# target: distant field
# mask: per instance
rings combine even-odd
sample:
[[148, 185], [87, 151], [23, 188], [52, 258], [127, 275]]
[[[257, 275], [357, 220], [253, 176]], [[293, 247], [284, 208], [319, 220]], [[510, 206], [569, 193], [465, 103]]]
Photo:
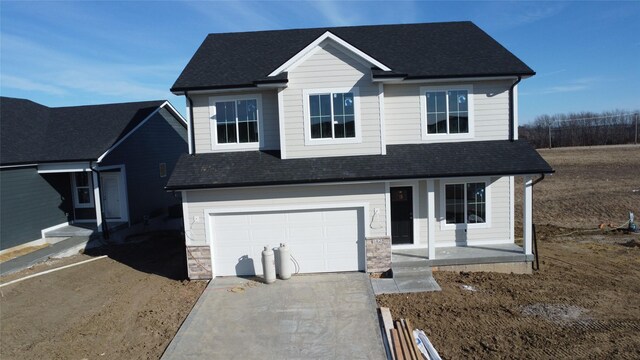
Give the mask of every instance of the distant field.
[[[596, 228], [600, 223], [620, 225], [628, 219], [628, 212], [632, 211], [640, 217], [640, 146], [616, 146], [582, 147], [570, 148], [540, 149], [539, 152], [556, 171], [555, 175], [549, 176], [534, 187], [534, 222], [539, 225], [551, 225], [572, 228]], [[521, 186], [517, 186], [516, 209], [521, 210], [522, 193]], [[515, 219], [521, 223], [521, 216], [517, 215]]]

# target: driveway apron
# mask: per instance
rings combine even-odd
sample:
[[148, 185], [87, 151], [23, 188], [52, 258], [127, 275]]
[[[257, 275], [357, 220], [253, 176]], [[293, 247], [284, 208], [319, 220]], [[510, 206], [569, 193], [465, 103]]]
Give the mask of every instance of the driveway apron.
[[257, 281], [232, 277], [218, 278], [210, 283], [161, 359], [377, 359], [386, 359], [382, 342], [374, 295], [368, 276], [362, 273], [337, 273], [332, 274], [299, 275], [285, 281], [280, 280], [268, 285]]

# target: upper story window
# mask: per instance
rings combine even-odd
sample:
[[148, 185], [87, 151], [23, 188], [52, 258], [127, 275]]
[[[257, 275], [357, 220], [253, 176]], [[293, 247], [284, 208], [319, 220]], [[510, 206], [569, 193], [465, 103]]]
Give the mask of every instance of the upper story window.
[[471, 86], [461, 86], [439, 87], [421, 87], [421, 101], [422, 109], [421, 113], [423, 128], [423, 140], [441, 137], [456, 137], [461, 138], [473, 136], [473, 102]]
[[306, 90], [303, 92], [304, 100], [305, 122], [305, 143], [308, 145], [334, 143], [352, 143], [360, 141], [359, 118], [359, 109], [358, 90], [355, 88], [351, 89], [338, 89]]
[[93, 207], [93, 191], [92, 186], [91, 173], [87, 172], [77, 172], [72, 174], [73, 192], [74, 206], [77, 208], [89, 207]]
[[215, 97], [210, 98], [210, 115], [212, 122], [211, 126], [212, 144], [212, 149], [257, 149], [259, 144], [260, 132], [261, 96], [259, 95], [246, 95]]

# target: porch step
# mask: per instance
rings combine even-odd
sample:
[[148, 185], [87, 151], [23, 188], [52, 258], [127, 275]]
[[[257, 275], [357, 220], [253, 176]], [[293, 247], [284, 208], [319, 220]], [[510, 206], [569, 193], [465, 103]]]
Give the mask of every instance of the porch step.
[[426, 261], [410, 261], [406, 262], [392, 263], [393, 278], [418, 277], [432, 277], [432, 270]]

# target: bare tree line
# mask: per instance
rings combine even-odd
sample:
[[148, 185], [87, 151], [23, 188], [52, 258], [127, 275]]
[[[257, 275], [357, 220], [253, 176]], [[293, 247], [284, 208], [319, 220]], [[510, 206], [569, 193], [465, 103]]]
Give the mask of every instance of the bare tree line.
[[528, 140], [535, 148], [544, 148], [576, 146], [610, 145], [615, 144], [638, 144], [638, 123], [640, 115], [640, 110], [632, 111], [615, 110], [600, 113], [588, 112], [537, 116], [532, 123], [519, 126], [519, 138]]

